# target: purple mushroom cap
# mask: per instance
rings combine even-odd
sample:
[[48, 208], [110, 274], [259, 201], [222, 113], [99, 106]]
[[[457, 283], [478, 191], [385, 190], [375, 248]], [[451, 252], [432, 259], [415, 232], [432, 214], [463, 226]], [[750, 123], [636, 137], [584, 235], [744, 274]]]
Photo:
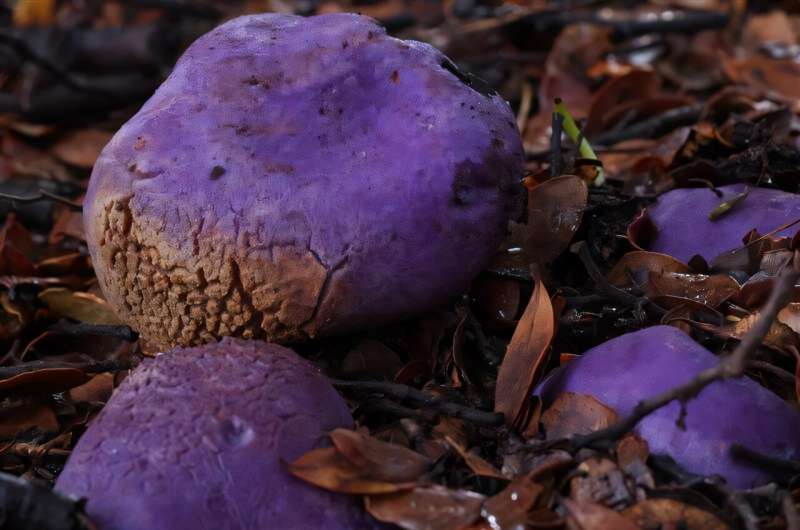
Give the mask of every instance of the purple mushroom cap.
[[505, 234], [509, 218], [522, 212], [523, 147], [509, 105], [497, 95], [481, 89], [481, 83], [459, 72], [446, 57], [428, 44], [389, 37], [373, 19], [351, 14], [331, 14], [307, 18], [266, 13], [233, 19], [197, 40], [180, 59], [168, 80], [107, 145], [95, 166], [84, 205], [86, 237], [103, 293], [127, 322], [158, 348], [205, 343], [226, 335], [289, 342], [382, 324], [433, 308], [462, 291], [487, 262]]
[[[710, 220], [708, 216], [718, 206], [745, 190], [744, 185], [731, 185], [717, 188], [723, 192], [722, 199], [707, 188], [689, 188], [675, 189], [660, 196], [657, 203], [648, 208], [649, 216], [658, 228], [658, 235], [649, 250], [668, 254], [686, 263], [695, 255], [700, 255], [709, 262], [722, 253], [743, 246], [743, 237], [754, 228], [763, 235], [800, 218], [800, 195], [769, 189], [751, 187], [748, 196], [725, 214], [715, 220]], [[778, 236], [792, 236], [797, 230], [797, 226], [778, 232]]]
[[145, 362], [125, 380], [81, 438], [56, 483], [58, 492], [88, 499], [87, 512], [102, 530], [232, 530], [295, 529], [357, 530], [377, 528], [355, 498], [318, 489], [289, 475], [285, 465], [321, 443], [325, 434], [336, 427], [351, 427], [352, 420], [346, 404], [314, 366], [288, 349], [263, 342], [226, 338], [222, 342], [189, 349], [177, 349]]
[[[719, 474], [732, 485], [741, 488], [752, 487], [769, 481], [770, 477], [764, 469], [732, 457], [729, 451], [732, 443], [737, 443], [763, 454], [786, 459], [800, 459], [800, 414], [777, 396], [751, 379], [741, 378], [712, 384], [686, 405], [685, 431], [676, 424], [680, 411], [679, 403], [674, 402], [654, 412], [639, 423], [637, 430], [648, 443], [652, 453], [668, 455], [690, 472], [703, 475]], [[699, 372], [719, 362], [715, 356], [678, 329], [667, 326], [655, 326], [609, 340], [554, 371], [535, 391], [548, 405], [563, 391], [590, 395], [624, 415], [630, 414], [638, 402], [687, 382]]]

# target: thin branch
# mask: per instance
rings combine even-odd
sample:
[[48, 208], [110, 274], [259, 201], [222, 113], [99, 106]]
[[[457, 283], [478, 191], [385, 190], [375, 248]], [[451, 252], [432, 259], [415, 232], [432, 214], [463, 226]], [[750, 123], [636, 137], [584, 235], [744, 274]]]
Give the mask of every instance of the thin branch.
[[674, 401], [684, 403], [696, 396], [711, 383], [743, 376], [748, 365], [750, 358], [761, 343], [771, 327], [779, 311], [790, 301], [795, 285], [800, 275], [796, 270], [784, 273], [779, 277], [773, 290], [759, 317], [749, 332], [744, 336], [731, 355], [721, 360], [714, 366], [700, 372], [689, 382], [664, 392], [652, 398], [639, 402], [632, 413], [610, 427], [584, 435], [577, 435], [571, 439], [572, 450], [593, 446], [606, 444], [618, 440], [633, 429], [642, 419], [657, 410]]
[[82, 211], [82, 205], [69, 199], [40, 188], [36, 195], [24, 197], [11, 194], [0, 193], [0, 199], [6, 200], [15, 203], [27, 204], [45, 201], [53, 201], [64, 205], [73, 211]]
[[490, 426], [498, 426], [503, 424], [504, 420], [503, 414], [490, 412], [477, 409], [464, 405], [431, 396], [415, 388], [397, 383], [370, 381], [350, 381], [331, 379], [332, 384], [337, 388], [350, 389], [382, 394], [387, 397], [400, 402], [407, 401], [418, 407], [435, 411], [445, 415], [465, 420], [473, 423]]
[[127, 360], [107, 360], [103, 361], [94, 361], [82, 363], [74, 363], [47, 361], [33, 361], [15, 366], [5, 367], [0, 367], [0, 380], [4, 380], [25, 373], [34, 372], [47, 369], [74, 368], [90, 374], [92, 373], [115, 372], [126, 370], [132, 368], [132, 363]]
[[693, 103], [688, 105], [672, 109], [665, 112], [623, 128], [596, 135], [593, 139], [593, 143], [601, 145], [612, 145], [627, 140], [641, 138], [654, 138], [667, 133], [682, 126], [691, 125], [697, 122], [704, 108], [704, 103]]
[[127, 342], [134, 342], [138, 340], [138, 333], [126, 325], [106, 325], [92, 324], [84, 322], [75, 322], [63, 319], [50, 327], [49, 330], [55, 332], [68, 335], [81, 335], [102, 336], [118, 338]]

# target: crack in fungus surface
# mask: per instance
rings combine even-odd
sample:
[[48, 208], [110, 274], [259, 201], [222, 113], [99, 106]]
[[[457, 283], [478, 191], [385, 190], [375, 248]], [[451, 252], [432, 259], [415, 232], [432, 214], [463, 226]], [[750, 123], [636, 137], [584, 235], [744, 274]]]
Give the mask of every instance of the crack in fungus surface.
[[[222, 336], [233, 335], [248, 339], [256, 338], [284, 342], [301, 341], [315, 336], [320, 326], [315, 317], [324, 301], [336, 271], [340, 271], [346, 260], [328, 268], [312, 249], [300, 249], [293, 245], [278, 245], [263, 249], [251, 249], [245, 254], [234, 249], [236, 242], [202, 233], [207, 220], [201, 219], [191, 237], [191, 256], [182, 256], [179, 249], [164, 250], [163, 240], [151, 226], [139, 223], [131, 208], [132, 195], [107, 202], [102, 213], [102, 237], [99, 254], [107, 273], [100, 279], [104, 292], [125, 319], [149, 341], [160, 348], [196, 345], [219, 340]], [[212, 247], [218, 249], [210, 255], [204, 250]]]

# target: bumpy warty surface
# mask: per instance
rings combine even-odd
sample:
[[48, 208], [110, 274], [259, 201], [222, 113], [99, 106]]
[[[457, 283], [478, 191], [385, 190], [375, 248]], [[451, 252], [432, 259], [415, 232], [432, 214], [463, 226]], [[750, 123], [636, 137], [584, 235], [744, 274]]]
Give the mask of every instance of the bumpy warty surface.
[[354, 498], [317, 489], [290, 476], [284, 465], [323, 442], [325, 433], [335, 428], [352, 426], [352, 419], [344, 401], [310, 363], [282, 347], [261, 342], [226, 338], [221, 343], [171, 351], [139, 366], [118, 389], [78, 443], [56, 485], [58, 491], [88, 499], [87, 510], [102, 530], [254, 530], [373, 529], [372, 522]]
[[459, 78], [445, 57], [427, 44], [390, 38], [372, 19], [348, 13], [307, 18], [268, 14], [236, 18], [197, 40], [181, 58], [167, 81], [109, 143], [95, 166], [84, 207], [88, 243], [103, 292], [125, 320], [157, 346], [193, 345], [229, 335], [283, 342], [381, 324], [431, 308], [463, 290], [485, 264], [521, 205], [522, 146], [509, 106], [498, 96], [479, 93]]
[[[764, 188], [751, 188], [747, 197], [727, 213], [713, 221], [708, 218], [709, 213], [722, 203], [744, 191], [744, 185], [732, 185], [719, 188], [724, 196], [720, 198], [708, 188], [691, 188], [677, 189], [660, 196], [656, 204], [648, 208], [649, 215], [658, 228], [658, 235], [649, 250], [665, 253], [686, 262], [696, 255], [701, 255], [709, 262], [723, 252], [741, 247], [743, 238], [754, 228], [763, 235], [800, 218], [800, 195]], [[796, 226], [777, 233], [776, 236], [792, 236], [797, 230]]]
[[[703, 475], [720, 474], [736, 487], [745, 488], [764, 483], [770, 478], [762, 469], [731, 457], [729, 451], [731, 444], [736, 442], [761, 453], [777, 457], [795, 459], [800, 457], [800, 414], [777, 396], [754, 381], [746, 378], [713, 383], [686, 405], [685, 430], [680, 429], [676, 423], [680, 413], [680, 405], [674, 402], [656, 411], [641, 421], [636, 430], [648, 441], [652, 454], [668, 454], [689, 471]], [[715, 356], [678, 329], [666, 326], [657, 326], [615, 338], [596, 347], [557, 370], [536, 389], [535, 393], [542, 396], [547, 405], [561, 392], [572, 392], [590, 395], [624, 415], [630, 414], [637, 403], [688, 381], [698, 373], [718, 362]]]

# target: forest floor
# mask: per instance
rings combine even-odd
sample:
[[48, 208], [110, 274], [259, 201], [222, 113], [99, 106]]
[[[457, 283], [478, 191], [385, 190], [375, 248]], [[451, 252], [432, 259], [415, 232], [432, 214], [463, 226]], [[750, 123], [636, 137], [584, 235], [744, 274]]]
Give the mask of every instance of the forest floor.
[[[634, 432], [637, 422], [673, 399], [686, 404], [709, 382], [744, 373], [796, 408], [800, 391], [798, 361], [800, 296], [792, 290], [799, 241], [789, 225], [764, 234], [740, 226], [747, 257], [686, 258], [649, 251], [655, 231], [643, 209], [674, 188], [749, 185], [700, 216], [708, 221], [745, 207], [760, 208], [750, 190], [760, 187], [800, 191], [800, 10], [798, 3], [733, 0], [567, 1], [521, 0], [503, 4], [490, 0], [265, 0], [202, 2], [167, 0], [19, 2], [0, 9], [0, 279], [0, 470], [35, 482], [0, 481], [2, 512], [27, 498], [43, 516], [37, 530], [61, 530], [81, 508], [49, 491], [81, 433], [147, 349], [102, 299], [84, 242], [80, 204], [92, 167], [102, 147], [164, 79], [183, 47], [230, 16], [267, 11], [310, 14], [350, 11], [375, 17], [394, 35], [433, 43], [465, 70], [481, 78], [512, 104], [525, 145], [528, 211], [490, 265], [451, 306], [390, 327], [297, 346], [299, 351], [319, 364], [349, 401], [360, 430], [334, 432], [335, 445], [366, 455], [359, 463], [312, 452], [291, 468], [300, 477], [333, 490], [364, 496], [369, 510], [383, 520], [419, 530], [562, 528], [583, 529], [800, 529], [800, 463], [748, 455], [771, 473], [774, 481], [754, 489], [734, 489], [718, 477], [695, 475], [657, 454]], [[694, 380], [625, 417], [585, 394], [569, 394], [550, 404], [530, 398], [533, 388], [553, 370], [609, 339], [659, 324], [676, 326], [723, 359], [708, 380]], [[576, 136], [557, 99], [581, 128]], [[701, 238], [701, 226], [679, 237]]]

